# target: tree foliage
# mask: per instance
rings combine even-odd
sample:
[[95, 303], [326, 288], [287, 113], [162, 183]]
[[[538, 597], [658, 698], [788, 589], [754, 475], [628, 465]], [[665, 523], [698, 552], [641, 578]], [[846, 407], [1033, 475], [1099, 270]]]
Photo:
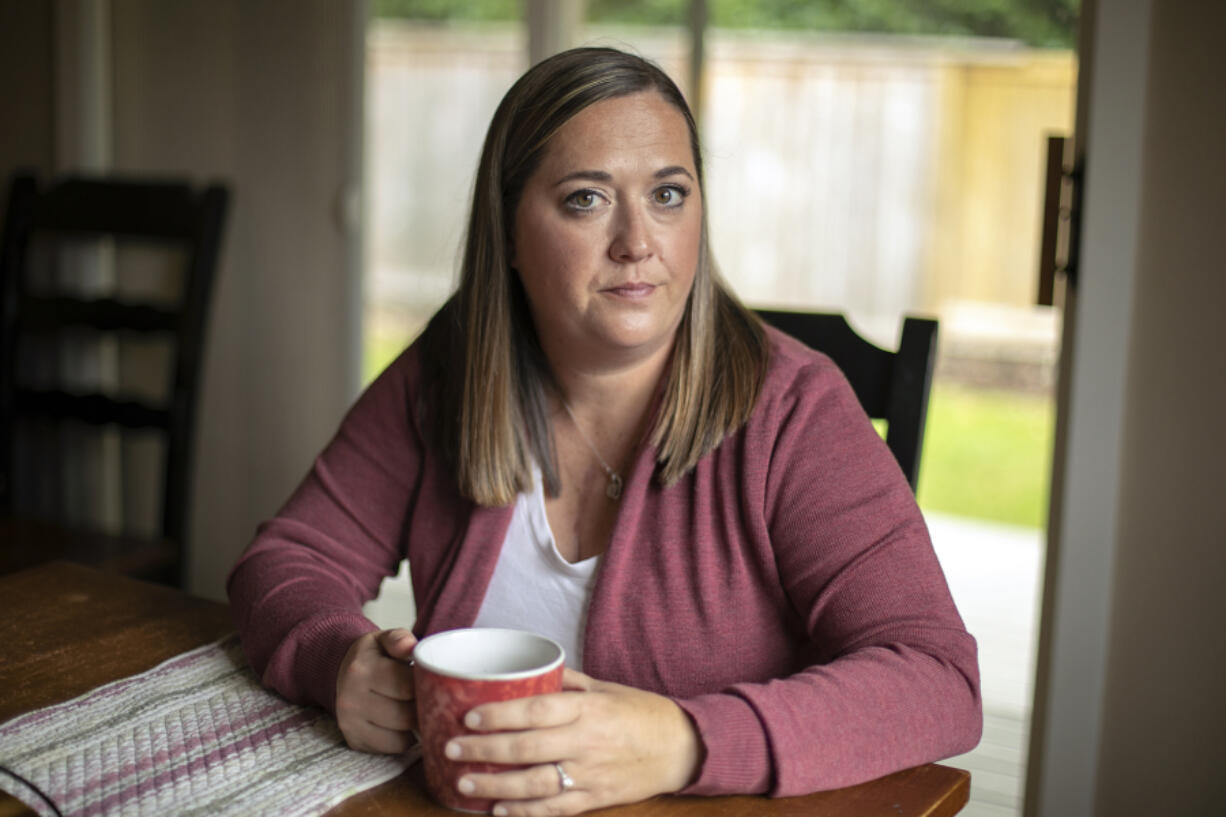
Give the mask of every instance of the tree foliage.
[[711, 0], [713, 23], [731, 28], [776, 27], [818, 30], [1012, 38], [1037, 46], [1070, 46], [1074, 43], [1078, 12], [1078, 0], [902, 0]]
[[[710, 24], [716, 27], [990, 37], [1015, 39], [1039, 47], [1073, 47], [1075, 40], [1080, 0], [708, 0]], [[375, 0], [377, 15], [432, 20], [513, 20], [522, 17], [522, 0]], [[598, 23], [681, 25], [687, 20], [688, 0], [588, 0], [588, 20]]]
[[453, 20], [480, 20], [503, 21], [520, 19], [523, 12], [523, 0], [375, 0], [373, 9], [375, 16], [443, 22]]

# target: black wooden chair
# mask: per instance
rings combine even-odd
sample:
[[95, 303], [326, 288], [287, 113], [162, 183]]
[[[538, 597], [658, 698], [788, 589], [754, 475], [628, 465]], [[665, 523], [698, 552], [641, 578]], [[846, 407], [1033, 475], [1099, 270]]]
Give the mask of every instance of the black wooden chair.
[[[17, 175], [10, 184], [0, 255], [0, 513], [0, 572], [54, 558], [65, 558], [152, 580], [181, 585], [184, 579], [195, 419], [207, 314], [229, 193], [219, 184], [201, 190], [180, 182], [96, 177], [67, 177], [41, 188], [33, 175]], [[161, 441], [161, 466], [152, 481], [160, 483], [160, 502], [152, 501], [157, 519], [134, 534], [125, 515], [118, 530], [99, 532], [79, 523], [81, 496], [65, 498], [65, 478], [80, 479], [80, 474], [64, 474], [65, 449], [105, 429], [114, 437], [136, 435]], [[65, 382], [65, 349], [75, 344], [76, 351], [100, 344], [163, 344], [163, 363], [151, 366], [166, 377], [160, 398]], [[86, 252], [105, 253], [109, 245], [112, 257], [174, 252], [180, 264], [145, 264], [140, 275], [169, 275], [176, 287], [160, 281], [154, 288], [178, 297], [133, 299], [121, 291], [85, 296], [62, 285], [66, 268]]]
[[935, 320], [912, 317], [905, 317], [899, 348], [895, 353], [882, 349], [858, 335], [841, 314], [792, 312], [761, 309], [755, 311], [764, 321], [828, 356], [842, 369], [866, 412], [871, 418], [886, 421], [886, 442], [915, 491], [917, 484], [928, 402], [935, 360], [938, 324]]

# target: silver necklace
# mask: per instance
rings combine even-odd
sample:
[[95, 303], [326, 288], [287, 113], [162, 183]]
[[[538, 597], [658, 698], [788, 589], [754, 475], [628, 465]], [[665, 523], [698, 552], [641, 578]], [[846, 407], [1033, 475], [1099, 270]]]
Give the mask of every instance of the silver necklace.
[[580, 436], [596, 458], [607, 475], [609, 480], [605, 493], [609, 499], [615, 501], [620, 498], [623, 486], [623, 479], [603, 458], [581, 427], [567, 401], [562, 399], [562, 403]]

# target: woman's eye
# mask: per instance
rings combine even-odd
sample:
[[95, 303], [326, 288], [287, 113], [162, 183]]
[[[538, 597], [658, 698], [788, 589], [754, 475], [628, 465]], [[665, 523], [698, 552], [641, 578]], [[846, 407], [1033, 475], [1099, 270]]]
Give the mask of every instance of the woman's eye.
[[686, 191], [679, 186], [669, 185], [657, 189], [653, 194], [654, 201], [658, 204], [667, 207], [675, 207], [680, 205], [684, 201]]
[[589, 210], [594, 208], [599, 202], [599, 197], [594, 191], [588, 190], [579, 190], [567, 197], [566, 204], [573, 209], [578, 210]]

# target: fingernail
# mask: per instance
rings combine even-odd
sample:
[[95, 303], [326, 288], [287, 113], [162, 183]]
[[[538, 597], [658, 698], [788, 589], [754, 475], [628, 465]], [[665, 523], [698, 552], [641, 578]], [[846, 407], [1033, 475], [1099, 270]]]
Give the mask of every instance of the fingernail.
[[462, 752], [461, 746], [456, 741], [451, 741], [446, 744], [445, 749], [445, 754], [448, 758], [457, 759], [461, 756]]
[[467, 795], [472, 794], [475, 790], [475, 785], [469, 778], [461, 778], [458, 783], [458, 788], [460, 792]]
[[498, 805], [493, 808], [492, 813], [495, 817], [504, 817], [508, 814], [507, 807], [500, 805]]
[[465, 724], [468, 728], [473, 729], [479, 728], [481, 723], [481, 716], [474, 711], [470, 711], [465, 717]]

